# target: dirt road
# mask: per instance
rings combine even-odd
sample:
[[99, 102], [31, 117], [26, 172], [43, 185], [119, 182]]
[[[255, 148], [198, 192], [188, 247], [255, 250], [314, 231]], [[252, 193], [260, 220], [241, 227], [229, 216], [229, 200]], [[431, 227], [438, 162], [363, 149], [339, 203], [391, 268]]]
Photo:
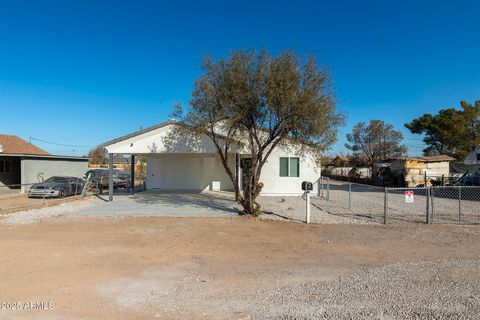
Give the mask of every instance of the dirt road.
[[26, 225], [0, 225], [1, 274], [0, 297], [1, 302], [14, 302], [19, 309], [25, 309], [25, 302], [35, 302], [36, 310], [12, 310], [12, 304], [0, 310], [0, 319], [184, 319], [312, 318], [405, 319], [431, 315], [472, 319], [480, 310], [479, 282], [480, 232], [479, 226], [375, 225], [310, 225], [244, 218], [150, 218], [146, 217], [109, 219], [60, 217]]

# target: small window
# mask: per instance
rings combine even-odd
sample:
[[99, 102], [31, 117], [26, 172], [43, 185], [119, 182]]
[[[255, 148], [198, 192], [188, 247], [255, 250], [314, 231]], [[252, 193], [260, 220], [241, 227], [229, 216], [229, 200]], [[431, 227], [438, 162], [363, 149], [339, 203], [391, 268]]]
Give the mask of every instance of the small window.
[[280, 177], [299, 177], [299, 170], [300, 172], [299, 163], [299, 158], [297, 157], [281, 157], [280, 160]]
[[290, 169], [289, 176], [292, 177], [299, 177], [299, 158], [297, 157], [295, 158], [290, 158], [290, 163], [289, 165]]
[[289, 175], [288, 162], [288, 158], [284, 157], [281, 157], [280, 160], [280, 177], [288, 177]]
[[480, 161], [480, 153], [477, 153], [477, 161]]

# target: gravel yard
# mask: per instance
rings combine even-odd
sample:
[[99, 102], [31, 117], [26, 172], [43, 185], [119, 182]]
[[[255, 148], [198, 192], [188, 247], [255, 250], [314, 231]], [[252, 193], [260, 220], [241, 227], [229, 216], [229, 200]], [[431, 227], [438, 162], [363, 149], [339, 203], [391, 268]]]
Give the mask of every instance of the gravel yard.
[[0, 318], [11, 319], [330, 319], [478, 319], [480, 300], [480, 234], [478, 226], [439, 225], [307, 224], [242, 217], [197, 218], [193, 217], [138, 217], [99, 218], [88, 216], [51, 215], [27, 224], [0, 224], [0, 248], [2, 255], [0, 290], [2, 301], [41, 301], [53, 303], [54, 308], [46, 310], [20, 310], [0, 309]]
[[264, 302], [259, 309], [259, 314], [253, 318], [283, 319], [287, 318], [302, 319], [476, 319], [480, 313], [480, 278], [477, 273], [480, 269], [480, 259], [472, 260], [446, 261], [428, 261], [405, 263], [399, 263], [373, 268], [367, 268], [344, 277], [340, 276], [336, 279], [328, 281], [319, 281], [277, 289], [272, 291], [257, 293], [251, 301], [263, 299]]
[[[323, 191], [323, 198], [312, 196], [312, 207], [315, 207], [316, 221], [323, 222], [334, 221], [334, 223], [384, 223], [384, 209], [385, 189], [381, 187], [352, 183], [350, 196], [348, 182], [330, 179], [329, 201], [327, 201], [326, 186]], [[405, 203], [405, 189], [391, 189], [388, 194], [388, 208], [387, 223], [425, 223], [427, 202], [426, 191], [421, 189], [414, 189], [414, 203]], [[436, 189], [435, 196], [432, 201], [434, 205], [434, 223], [459, 223], [459, 203], [457, 189]], [[461, 223], [476, 224], [480, 223], [480, 187], [463, 187], [463, 198], [461, 204]], [[292, 210], [281, 210], [288, 216], [300, 217], [300, 212], [292, 216]]]
[[27, 194], [16, 192], [4, 193], [0, 194], [0, 216], [15, 212], [37, 209], [40, 209], [44, 207], [48, 207], [55, 206], [66, 203], [70, 203], [76, 200], [80, 199], [80, 196], [72, 196], [58, 199], [58, 198], [45, 199], [37, 198], [28, 198]]
[[[263, 214], [259, 217], [264, 219], [305, 222], [306, 218], [305, 208], [306, 203], [304, 198], [296, 196], [270, 196], [266, 197], [259, 197], [258, 202], [260, 203]], [[376, 223], [377, 220], [367, 218], [363, 216], [357, 216], [338, 207], [335, 207], [335, 203], [325, 201], [315, 196], [311, 196], [311, 223], [344, 224], [361, 224]]]

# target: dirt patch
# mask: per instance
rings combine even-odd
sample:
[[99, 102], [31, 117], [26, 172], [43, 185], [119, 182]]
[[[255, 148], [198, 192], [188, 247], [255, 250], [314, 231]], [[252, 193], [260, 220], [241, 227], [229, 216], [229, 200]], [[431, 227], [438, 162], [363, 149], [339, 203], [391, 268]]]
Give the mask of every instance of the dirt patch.
[[[0, 224], [27, 224], [37, 222], [49, 218], [63, 216], [78, 211], [90, 208], [96, 204], [104, 202], [100, 199], [92, 196], [84, 197], [77, 196], [79, 197], [73, 197], [62, 199], [55, 201], [52, 199], [39, 207], [38, 208], [32, 205], [29, 209], [23, 209], [22, 211], [14, 210], [14, 212], [9, 214], [0, 215]], [[36, 199], [28, 199], [31, 200], [38, 200]]]
[[[330, 315], [346, 315], [356, 319], [376, 319], [382, 316], [393, 319], [403, 319], [418, 313], [421, 317], [431, 315], [437, 304], [449, 301], [447, 296], [435, 296], [437, 292], [454, 292], [451, 305], [445, 303], [444, 314], [459, 314], [461, 318], [471, 318], [479, 303], [478, 291], [472, 290], [479, 280], [478, 266], [480, 235], [478, 226], [376, 225], [309, 225], [240, 217], [224, 218], [170, 218], [128, 217], [112, 219], [56, 217], [25, 225], [0, 225], [0, 248], [2, 255], [0, 291], [4, 301], [53, 301], [55, 308], [50, 310], [0, 310], [0, 318], [19, 319], [43, 318], [64, 319], [80, 318], [85, 319], [199, 319], [294, 318], [315, 318], [320, 305]], [[431, 306], [427, 309], [416, 308], [410, 313], [403, 313], [406, 309], [389, 307], [380, 313], [363, 313], [375, 309], [376, 304], [388, 306], [394, 301], [399, 306], [407, 306], [413, 298]], [[352, 306], [344, 296], [351, 290], [358, 295]], [[361, 307], [369, 293], [373, 303]], [[372, 287], [362, 290], [364, 284]], [[426, 289], [416, 291], [415, 286]]]
[[72, 196], [64, 198], [49, 198], [45, 199], [39, 198], [30, 198], [25, 194], [11, 194], [0, 197], [0, 216], [11, 213], [16, 212], [55, 206], [60, 204], [69, 203], [83, 199], [79, 196]]

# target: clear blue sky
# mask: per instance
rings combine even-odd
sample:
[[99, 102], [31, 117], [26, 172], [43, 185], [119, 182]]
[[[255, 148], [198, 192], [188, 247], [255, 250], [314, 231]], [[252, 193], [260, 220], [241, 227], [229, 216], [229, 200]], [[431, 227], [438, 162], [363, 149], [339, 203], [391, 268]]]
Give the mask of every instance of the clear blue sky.
[[[480, 97], [480, 1], [238, 1], [194, 2], [172, 1], [167, 4], [160, 1], [0, 1], [0, 133], [14, 134], [26, 139], [30, 137], [65, 144], [91, 146], [167, 119], [174, 102], [188, 103], [194, 80], [200, 75], [199, 65], [203, 53], [210, 53], [217, 58], [226, 55], [230, 49], [248, 48], [267, 49], [274, 53], [289, 47], [301, 54], [311, 52], [317, 55], [321, 63], [328, 64], [335, 79], [339, 108], [348, 114], [347, 126], [340, 132], [339, 141], [332, 149], [336, 152], [344, 152], [345, 135], [356, 122], [380, 119], [390, 122], [403, 131], [412, 155], [421, 152], [419, 137], [410, 135], [403, 127], [404, 123], [426, 112], [433, 113], [441, 108], [458, 106], [460, 100], [474, 101]], [[56, 154], [85, 154], [89, 147], [65, 147], [36, 142], [38, 146]]]

